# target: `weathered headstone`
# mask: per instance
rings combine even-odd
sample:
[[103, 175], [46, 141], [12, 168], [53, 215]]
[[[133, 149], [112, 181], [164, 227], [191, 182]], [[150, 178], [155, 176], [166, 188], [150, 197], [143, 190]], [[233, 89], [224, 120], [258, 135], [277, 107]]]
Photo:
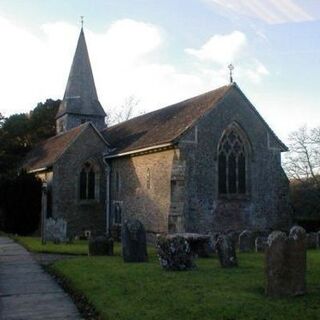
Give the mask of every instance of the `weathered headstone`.
[[289, 246], [288, 250], [289, 256], [288, 260], [290, 265], [291, 287], [291, 295], [301, 295], [306, 293], [306, 232], [302, 227], [296, 226], [291, 228], [289, 236]]
[[166, 236], [158, 235], [156, 245], [156, 247], [161, 267], [167, 270], [176, 271], [181, 271], [190, 270], [196, 267], [194, 263], [194, 254], [191, 248], [189, 243], [186, 238], [179, 235], [168, 235]]
[[320, 231], [318, 231], [317, 234], [317, 248], [320, 248]]
[[267, 237], [259, 236], [255, 239], [255, 251], [258, 252], [263, 252], [265, 251], [268, 244], [268, 239]]
[[53, 218], [49, 218], [45, 220], [45, 240], [48, 241], [52, 241], [55, 243], [67, 242], [67, 223], [63, 218], [59, 218], [55, 219]]
[[121, 236], [122, 246], [122, 253], [124, 262], [143, 262], [147, 261], [146, 233], [143, 224], [139, 220], [133, 219], [125, 220], [122, 226]]
[[229, 235], [221, 235], [217, 238], [216, 245], [216, 246], [221, 266], [225, 268], [234, 267], [238, 265], [236, 256], [235, 247], [234, 243]]
[[306, 273], [306, 236], [303, 228], [296, 226], [290, 230], [289, 238], [285, 233], [280, 231], [275, 231], [270, 234], [268, 238], [268, 245], [266, 251], [266, 275], [267, 279], [266, 288], [266, 294], [271, 297], [294, 296], [304, 294], [306, 291], [306, 283], [305, 279]]
[[288, 248], [287, 241], [287, 237], [285, 233], [280, 231], [273, 231], [268, 238], [268, 245], [266, 249], [266, 276], [267, 280], [266, 287], [266, 293], [268, 296], [275, 297], [285, 296], [290, 294], [290, 278], [287, 257], [287, 252]]
[[315, 232], [311, 232], [306, 234], [307, 244], [307, 249], [316, 249], [318, 246], [318, 234]]
[[240, 233], [239, 238], [239, 251], [242, 252], [249, 252], [254, 251], [255, 240], [252, 232], [248, 230], [244, 230], [244, 231]]
[[88, 248], [89, 246], [89, 255], [92, 256], [102, 255], [113, 256], [113, 240], [111, 237], [101, 236], [97, 236], [99, 237], [91, 238], [89, 241]]

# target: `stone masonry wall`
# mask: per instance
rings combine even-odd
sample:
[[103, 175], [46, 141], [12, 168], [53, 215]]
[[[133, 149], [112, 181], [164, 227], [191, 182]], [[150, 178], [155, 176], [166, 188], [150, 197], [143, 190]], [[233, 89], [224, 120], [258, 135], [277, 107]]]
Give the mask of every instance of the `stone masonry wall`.
[[[58, 134], [67, 131], [76, 127], [82, 124], [82, 123], [90, 121], [91, 122], [95, 125], [98, 130], [102, 130], [105, 126], [105, 124], [104, 117], [98, 116], [87, 115], [75, 114], [66, 114], [56, 120], [57, 135]], [[64, 129], [62, 131], [61, 129], [62, 125]]]
[[[170, 210], [170, 186], [173, 161], [176, 155], [176, 150], [172, 149], [138, 156], [131, 156], [118, 158], [111, 160], [112, 171], [111, 180], [111, 221], [114, 222], [114, 212], [115, 204], [118, 203], [121, 207], [121, 211], [122, 221], [129, 217], [134, 217], [142, 222], [148, 235], [149, 240], [157, 233], [163, 233], [168, 232], [168, 214]], [[120, 185], [118, 191], [116, 179], [117, 171], [119, 173], [120, 179]]]
[[[105, 166], [102, 161], [102, 153], [107, 151], [106, 145], [89, 124], [76, 140], [55, 164], [53, 168], [53, 182], [52, 186], [53, 208], [53, 217], [57, 218], [60, 217], [64, 218], [68, 223], [67, 228], [68, 235], [82, 235], [84, 230], [91, 230], [93, 234], [103, 234], [105, 231], [105, 203], [106, 185]], [[88, 160], [93, 160], [100, 170], [99, 179], [99, 199], [91, 200], [80, 200], [79, 183], [79, 178], [81, 167]]]
[[[275, 228], [287, 228], [290, 221], [288, 198], [288, 181], [281, 166], [281, 161], [279, 145], [269, 130], [238, 91], [234, 89], [224, 98], [223, 102], [198, 122], [197, 127], [192, 129], [178, 144], [181, 151], [180, 159], [186, 163], [185, 180], [185, 198], [184, 209], [185, 229], [189, 232], [202, 232], [241, 231], [245, 229], [263, 230]], [[248, 193], [245, 199], [222, 199], [218, 194], [218, 184], [217, 173], [218, 169], [217, 152], [218, 143], [223, 132], [232, 122], [236, 122], [243, 130], [251, 143], [252, 152], [248, 164]], [[196, 139], [194, 131], [197, 130]]]

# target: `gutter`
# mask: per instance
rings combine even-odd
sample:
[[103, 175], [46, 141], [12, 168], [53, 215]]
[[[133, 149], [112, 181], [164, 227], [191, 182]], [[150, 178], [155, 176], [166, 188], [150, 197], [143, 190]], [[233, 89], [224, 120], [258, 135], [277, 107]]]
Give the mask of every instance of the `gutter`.
[[174, 144], [170, 142], [171, 143], [167, 143], [150, 147], [143, 148], [130, 151], [116, 154], [114, 155], [104, 155], [105, 160], [106, 159], [110, 159], [124, 156], [133, 154], [146, 152], [151, 151], [156, 149], [160, 149], [170, 147]]

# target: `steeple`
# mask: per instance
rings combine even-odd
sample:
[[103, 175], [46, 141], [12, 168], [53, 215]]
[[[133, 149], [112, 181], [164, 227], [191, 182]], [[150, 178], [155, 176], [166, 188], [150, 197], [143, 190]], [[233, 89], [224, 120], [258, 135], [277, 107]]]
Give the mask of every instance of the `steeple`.
[[86, 43], [83, 28], [81, 28], [79, 37], [68, 80], [64, 96], [59, 108], [56, 118], [57, 122], [57, 133], [64, 132], [85, 122], [90, 121], [94, 123], [98, 129], [102, 129], [105, 126], [104, 119], [106, 115], [98, 99]]

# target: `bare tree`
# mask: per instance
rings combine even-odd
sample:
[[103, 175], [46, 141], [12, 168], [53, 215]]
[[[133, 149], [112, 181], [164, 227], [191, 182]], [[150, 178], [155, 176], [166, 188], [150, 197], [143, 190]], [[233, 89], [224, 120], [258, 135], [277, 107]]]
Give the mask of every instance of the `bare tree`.
[[306, 181], [312, 182], [318, 187], [320, 187], [320, 127], [314, 128], [310, 130], [305, 126], [293, 132], [289, 136], [289, 147], [290, 151], [286, 157], [284, 162], [284, 166], [287, 173], [290, 179], [297, 180], [301, 182]]
[[108, 115], [107, 118], [107, 124], [110, 125], [114, 125], [118, 123], [126, 121], [132, 118], [133, 117], [143, 114], [145, 112], [139, 112], [138, 113], [137, 108], [140, 102], [140, 100], [133, 95], [132, 95], [125, 98], [124, 103], [120, 106], [111, 110]]

